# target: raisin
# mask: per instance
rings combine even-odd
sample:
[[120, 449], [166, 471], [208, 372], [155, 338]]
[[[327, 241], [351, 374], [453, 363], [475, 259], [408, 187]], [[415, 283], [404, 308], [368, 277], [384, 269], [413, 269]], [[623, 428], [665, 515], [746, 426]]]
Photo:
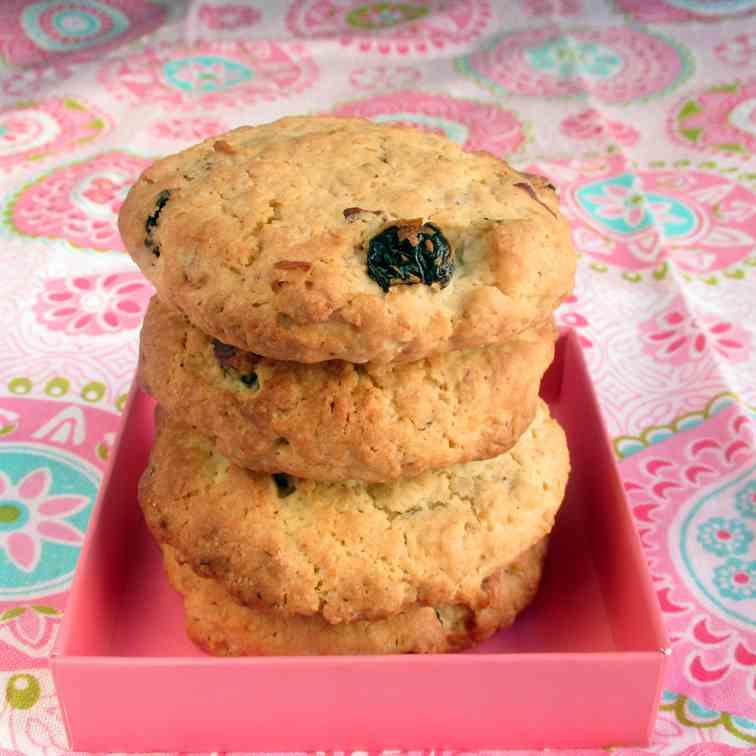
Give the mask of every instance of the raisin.
[[258, 375], [254, 372], [244, 374], [240, 375], [240, 379], [242, 383], [246, 386], [251, 389], [257, 390], [259, 387]]
[[236, 355], [237, 351], [236, 347], [224, 343], [219, 340], [214, 338], [212, 340], [213, 352], [215, 357], [221, 365], [226, 361], [232, 358]]
[[438, 283], [442, 288], [449, 284], [455, 269], [451, 247], [439, 228], [431, 223], [423, 223], [419, 220], [401, 222], [386, 228], [370, 240], [367, 260], [368, 274], [386, 293], [392, 285], [399, 285], [423, 283], [427, 285]]
[[160, 246], [153, 238], [153, 234], [158, 225], [160, 215], [171, 195], [170, 190], [162, 190], [157, 196], [153, 213], [149, 215], [145, 223], [145, 230], [146, 234], [144, 244], [152, 253], [156, 257], [160, 257]]
[[290, 477], [283, 473], [274, 473], [272, 477], [277, 489], [278, 497], [281, 498], [285, 498], [296, 492], [296, 487]]
[[259, 391], [259, 381], [257, 373], [252, 368], [256, 365], [260, 358], [255, 354], [244, 352], [231, 345], [225, 343], [213, 337], [212, 342], [213, 354], [224, 374], [239, 380], [248, 388]]

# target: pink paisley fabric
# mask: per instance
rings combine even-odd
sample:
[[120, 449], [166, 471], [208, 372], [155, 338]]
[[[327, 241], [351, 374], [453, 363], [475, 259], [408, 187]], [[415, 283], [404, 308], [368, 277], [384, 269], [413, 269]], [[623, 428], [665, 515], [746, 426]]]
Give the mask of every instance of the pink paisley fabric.
[[756, 0], [406, 0], [380, 3], [361, 0], [184, 0], [5, 0], [0, 9], [0, 753], [49, 755], [67, 752], [62, 716], [46, 663], [61, 623], [74, 570], [138, 358], [138, 331], [152, 290], [124, 253], [115, 221], [130, 184], [155, 158], [240, 125], [297, 113], [354, 115], [446, 135], [466, 148], [505, 156], [518, 167], [548, 176], [557, 189], [580, 256], [576, 289], [557, 312], [557, 322], [577, 333], [593, 377], [673, 649], [650, 748], [611, 748], [619, 755], [730, 756], [756, 748]]

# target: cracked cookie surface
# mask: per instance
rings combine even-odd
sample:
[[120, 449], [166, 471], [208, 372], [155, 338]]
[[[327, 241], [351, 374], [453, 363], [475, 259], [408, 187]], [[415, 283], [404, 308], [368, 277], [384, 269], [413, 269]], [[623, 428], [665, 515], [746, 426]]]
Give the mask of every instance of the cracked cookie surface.
[[321, 615], [329, 624], [387, 617], [415, 606], [462, 604], [476, 610], [489, 605], [488, 577], [548, 534], [562, 500], [570, 465], [564, 433], [540, 399], [535, 419], [510, 451], [489, 460], [469, 462], [390, 483], [322, 482], [253, 472], [231, 464], [206, 438], [159, 410], [157, 435], [150, 462], [140, 482], [140, 501], [147, 523], [158, 542], [172, 546], [197, 574], [218, 579], [239, 602], [292, 614]]
[[255, 609], [239, 605], [220, 582], [212, 579], [200, 577], [187, 564], [181, 564], [176, 551], [167, 545], [163, 547], [165, 570], [173, 586], [183, 597], [188, 635], [198, 645], [212, 654], [228, 656], [254, 655], [377, 654], [412, 653], [439, 653], [462, 650], [486, 639], [498, 630], [509, 626], [515, 618], [532, 600], [536, 593], [546, 552], [546, 538], [488, 579], [489, 605], [475, 611], [463, 605], [410, 608], [387, 619], [331, 624], [319, 616], [288, 616], [262, 609]]
[[213, 439], [217, 448], [238, 465], [261, 471], [286, 473], [318, 480], [354, 479], [377, 482], [410, 476], [473, 459], [491, 458], [510, 449], [535, 416], [540, 378], [552, 360], [556, 330], [552, 323], [499, 346], [439, 354], [410, 363], [358, 365], [335, 360], [311, 365], [271, 360], [246, 353], [214, 340], [190, 324], [185, 316], [152, 298], [141, 334], [140, 379], [147, 390], [169, 412]]
[[[270, 358], [310, 363], [334, 359], [356, 362], [411, 361], [433, 353], [498, 344], [545, 321], [574, 285], [575, 257], [568, 226], [560, 215], [555, 191], [543, 178], [518, 172], [490, 154], [465, 152], [450, 140], [411, 129], [380, 125], [359, 119], [293, 117], [257, 127], [243, 127], [156, 162], [142, 174], [124, 202], [118, 224], [127, 249], [164, 301], [185, 313], [198, 328], [223, 342]], [[381, 240], [369, 259], [371, 240]]]

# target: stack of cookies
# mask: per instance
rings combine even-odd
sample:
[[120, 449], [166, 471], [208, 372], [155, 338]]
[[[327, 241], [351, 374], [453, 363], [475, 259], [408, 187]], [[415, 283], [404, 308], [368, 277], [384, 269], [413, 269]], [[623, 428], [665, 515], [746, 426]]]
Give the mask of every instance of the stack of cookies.
[[540, 379], [552, 359], [556, 335], [551, 313], [572, 287], [576, 257], [552, 187], [538, 176], [519, 173], [491, 155], [466, 153], [447, 139], [409, 129], [381, 126], [362, 120], [301, 117], [230, 132], [157, 162], [142, 175], [124, 204], [119, 223], [126, 247], [156, 290], [141, 333], [140, 379], [158, 403], [156, 441], [140, 486], [140, 500], [148, 526], [162, 547], [167, 575], [184, 598], [189, 636], [212, 653], [233, 655], [439, 652], [464, 649], [510, 624], [536, 593], [550, 531], [565, 490], [569, 463], [564, 434], [538, 395]]

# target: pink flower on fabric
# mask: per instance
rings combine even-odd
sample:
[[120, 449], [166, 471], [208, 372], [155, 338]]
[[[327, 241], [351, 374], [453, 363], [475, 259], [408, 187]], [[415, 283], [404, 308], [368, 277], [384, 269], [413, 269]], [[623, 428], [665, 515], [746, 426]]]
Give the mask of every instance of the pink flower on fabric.
[[261, 16], [260, 12], [255, 8], [240, 4], [227, 4], [220, 6], [205, 4], [199, 9], [199, 17], [208, 28], [215, 30], [234, 30], [240, 27], [251, 26], [258, 22]]
[[752, 338], [750, 333], [740, 326], [724, 320], [712, 313], [704, 313], [694, 316], [688, 310], [682, 297], [677, 297], [670, 307], [661, 313], [639, 324], [639, 328], [644, 352], [659, 362], [666, 362], [676, 366], [702, 359], [707, 353], [714, 352], [717, 357], [735, 363], [746, 361], [750, 355], [752, 347]]
[[721, 43], [714, 48], [715, 54], [720, 61], [735, 66], [745, 66], [752, 65], [756, 60], [756, 32], [749, 32], [737, 36], [727, 41]]
[[610, 220], [622, 219], [631, 230], [644, 224], [647, 212], [651, 213], [656, 223], [674, 223], [677, 219], [672, 213], [672, 203], [661, 200], [651, 200], [647, 194], [635, 187], [609, 183], [605, 185], [603, 194], [596, 194], [591, 196], [591, 201], [598, 206], [595, 213], [598, 217]]
[[708, 743], [701, 743], [690, 746], [679, 753], [678, 756], [734, 756], [737, 754], [743, 754], [743, 749], [721, 743], [706, 742]]
[[692, 144], [698, 147], [711, 148], [731, 153], [742, 152], [753, 153], [756, 149], [756, 79], [749, 82], [715, 86], [686, 99], [684, 109], [678, 115], [679, 123], [674, 135], [685, 144]]
[[30, 607], [27, 607], [14, 621], [14, 628], [24, 641], [31, 645], [37, 642], [41, 636], [45, 624], [44, 617], [39, 614]]
[[108, 205], [112, 211], [117, 214], [123, 201], [124, 190], [127, 190], [131, 185], [130, 181], [115, 182], [106, 177], [97, 177], [92, 180], [87, 190], [83, 192], [83, 196], [92, 202], [97, 204]]
[[409, 66], [365, 66], [354, 69], [350, 76], [350, 82], [354, 88], [371, 91], [376, 90], [403, 89], [416, 84], [422, 77], [420, 70]]
[[69, 66], [61, 64], [51, 64], [49, 65], [35, 65], [15, 71], [0, 79], [0, 91], [13, 98], [28, 98], [39, 93], [55, 83], [59, 83], [69, 78], [73, 72]]
[[16, 642], [26, 654], [29, 650], [39, 652], [49, 648], [53, 641], [62, 617], [62, 613], [58, 608], [47, 605], [34, 604], [11, 607], [0, 612], [0, 630], [5, 631], [4, 641]]
[[200, 116], [194, 117], [176, 117], [155, 122], [150, 129], [153, 136], [160, 138], [196, 142], [224, 132], [229, 128], [219, 119]]
[[11, 115], [4, 123], [0, 132], [0, 141], [8, 143], [13, 143], [18, 141], [22, 137], [29, 133], [31, 126], [27, 121], [21, 118], [14, 117]]
[[92, 336], [138, 328], [141, 324], [153, 289], [140, 273], [129, 273], [51, 279], [45, 282], [43, 291], [38, 297], [33, 307], [38, 322], [51, 331], [62, 331], [70, 335], [86, 334]]
[[522, 4], [522, 8], [525, 13], [535, 16], [551, 16], [556, 15], [573, 16], [580, 12], [580, 0], [523, 0]]
[[563, 301], [563, 305], [557, 312], [556, 318], [559, 324], [568, 326], [576, 330], [579, 342], [583, 348], [589, 348], [593, 347], [593, 341], [586, 336], [581, 329], [589, 328], [589, 321], [579, 312], [571, 307], [565, 307], [577, 304], [578, 298], [574, 295], [572, 295]]
[[0, 472], [0, 548], [4, 549], [8, 559], [19, 569], [29, 573], [33, 572], [39, 562], [43, 540], [75, 546], [81, 545], [84, 533], [64, 519], [81, 511], [88, 505], [89, 500], [86, 496], [68, 495], [50, 496], [51, 474], [47, 468], [38, 468], [25, 476], [14, 486], [6, 475]]
[[594, 109], [589, 109], [565, 118], [560, 125], [561, 133], [573, 138], [583, 140], [608, 139], [624, 146], [632, 146], [638, 141], [639, 135], [638, 131], [631, 126], [617, 121], [609, 121], [598, 111]]

